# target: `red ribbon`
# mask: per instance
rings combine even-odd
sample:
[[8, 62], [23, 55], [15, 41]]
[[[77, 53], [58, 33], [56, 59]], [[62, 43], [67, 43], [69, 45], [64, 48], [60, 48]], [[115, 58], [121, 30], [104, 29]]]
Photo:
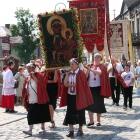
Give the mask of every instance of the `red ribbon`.
[[[74, 73], [69, 73], [72, 75], [71, 78], [71, 85], [72, 85], [76, 84], [74, 82], [74, 77], [76, 73], [72, 72]], [[74, 93], [76, 89], [74, 88], [76, 87], [70, 87], [70, 92], [73, 93]]]

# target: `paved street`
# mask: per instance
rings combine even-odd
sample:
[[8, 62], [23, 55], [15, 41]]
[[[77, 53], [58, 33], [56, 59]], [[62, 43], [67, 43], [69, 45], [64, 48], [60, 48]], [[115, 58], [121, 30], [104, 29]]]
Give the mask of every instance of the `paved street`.
[[[55, 113], [55, 117], [56, 127], [53, 129], [49, 129], [49, 123], [46, 123], [46, 128], [47, 132], [44, 134], [38, 134], [39, 129], [40, 131], [40, 127], [41, 126], [37, 125], [34, 126], [33, 135], [34, 136], [30, 137], [22, 133], [23, 130], [27, 130], [28, 128], [26, 117], [26, 112], [23, 108], [22, 106], [17, 106], [14, 108], [20, 112], [16, 114], [12, 114], [4, 113], [4, 109], [0, 109], [0, 140], [47, 140], [47, 139], [51, 140], [55, 140], [64, 139], [62, 140], [70, 139], [77, 140], [75, 139], [92, 140], [140, 140], [140, 97], [139, 97], [134, 94], [133, 97], [133, 109], [128, 109], [127, 111], [123, 110], [123, 98], [121, 94], [120, 106], [119, 107], [113, 106], [111, 106], [112, 100], [110, 99], [105, 99], [106, 108], [108, 112], [107, 113], [102, 115], [102, 125], [101, 127], [97, 127], [95, 126], [90, 128], [86, 128], [86, 126], [84, 126], [84, 135], [81, 137], [76, 137], [76, 134], [78, 126], [75, 126], [75, 136], [72, 138], [68, 138], [65, 136], [68, 130], [68, 127], [62, 125], [63, 120], [65, 115], [66, 108], [57, 108]], [[86, 117], [88, 123], [88, 115], [86, 111]]]

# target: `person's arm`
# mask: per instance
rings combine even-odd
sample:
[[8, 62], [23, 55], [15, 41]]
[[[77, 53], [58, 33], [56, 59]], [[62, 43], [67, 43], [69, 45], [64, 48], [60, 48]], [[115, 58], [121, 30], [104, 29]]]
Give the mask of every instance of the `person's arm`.
[[27, 92], [27, 86], [26, 81], [23, 86], [23, 88], [24, 88], [22, 92], [24, 93], [22, 93], [23, 95], [23, 105], [26, 110], [27, 108], [26, 102]]
[[25, 79], [26, 79], [26, 76], [22, 73], [20, 71], [20, 75]]
[[133, 77], [131, 81], [128, 85], [128, 87], [133, 84], [134, 84], [135, 80]]
[[136, 74], [135, 77], [138, 78], [140, 77], [140, 75], [138, 74]]
[[113, 68], [112, 64], [109, 64], [107, 68], [107, 72], [109, 73], [112, 72]]
[[130, 86], [133, 84], [134, 84], [135, 80], [134, 74], [132, 73], [131, 73], [131, 78], [132, 76], [131, 82], [127, 85]]
[[136, 68], [135, 77], [138, 78], [140, 77], [140, 74], [137, 73], [137, 69]]
[[101, 73], [101, 70], [89, 70], [92, 72], [97, 75], [101, 75], [102, 71]]
[[87, 79], [89, 76], [90, 68], [87, 66], [85, 66], [86, 70], [85, 73]]
[[20, 73], [18, 71], [14, 77], [15, 80], [19, 79], [20, 75]]
[[53, 82], [56, 83], [58, 82], [58, 70], [55, 70], [54, 74], [54, 78]]
[[100, 75], [101, 75], [101, 70], [92, 70], [87, 66], [84, 67], [87, 68], [88, 71], [87, 72], [86, 76], [88, 79], [88, 75], [90, 71], [95, 74]]
[[113, 68], [114, 67], [107, 69], [108, 74], [109, 73], [112, 72]]
[[[28, 92], [24, 92], [23, 105], [25, 108], [26, 110], [26, 99], [27, 93]], [[24, 91], [28, 90], [26, 89], [24, 89]]]

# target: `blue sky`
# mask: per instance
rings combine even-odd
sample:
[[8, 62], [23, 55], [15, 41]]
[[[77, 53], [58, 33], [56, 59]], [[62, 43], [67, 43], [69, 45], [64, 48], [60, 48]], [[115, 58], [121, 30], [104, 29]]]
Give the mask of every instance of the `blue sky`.
[[[37, 15], [39, 13], [43, 13], [47, 11], [54, 11], [55, 7], [56, 4], [61, 2], [65, 4], [67, 9], [69, 6], [67, 0], [0, 0], [0, 26], [4, 26], [6, 24], [16, 24], [17, 21], [16, 20], [14, 17], [14, 13], [16, 10], [16, 8], [23, 7], [24, 9], [28, 9], [29, 8], [31, 13], [34, 13], [32, 14]], [[110, 18], [112, 21], [113, 17], [113, 9], [117, 10], [116, 11], [116, 17], [120, 12], [120, 11], [122, 3], [123, 0], [109, 0], [110, 6]], [[61, 4], [56, 7], [57, 9], [66, 7], [62, 4]]]

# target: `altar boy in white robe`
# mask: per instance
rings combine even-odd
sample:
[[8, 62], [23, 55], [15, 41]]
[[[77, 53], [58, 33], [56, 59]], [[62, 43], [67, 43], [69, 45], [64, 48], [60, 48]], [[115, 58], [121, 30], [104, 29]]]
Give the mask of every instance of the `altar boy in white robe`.
[[2, 101], [1, 106], [2, 108], [6, 108], [5, 112], [12, 113], [16, 113], [18, 112], [14, 110], [14, 100], [16, 92], [16, 89], [14, 87], [16, 81], [13, 76], [12, 69], [13, 69], [15, 64], [14, 63], [13, 61], [9, 61], [8, 63], [8, 67], [4, 70], [3, 75], [3, 82], [2, 97]]

